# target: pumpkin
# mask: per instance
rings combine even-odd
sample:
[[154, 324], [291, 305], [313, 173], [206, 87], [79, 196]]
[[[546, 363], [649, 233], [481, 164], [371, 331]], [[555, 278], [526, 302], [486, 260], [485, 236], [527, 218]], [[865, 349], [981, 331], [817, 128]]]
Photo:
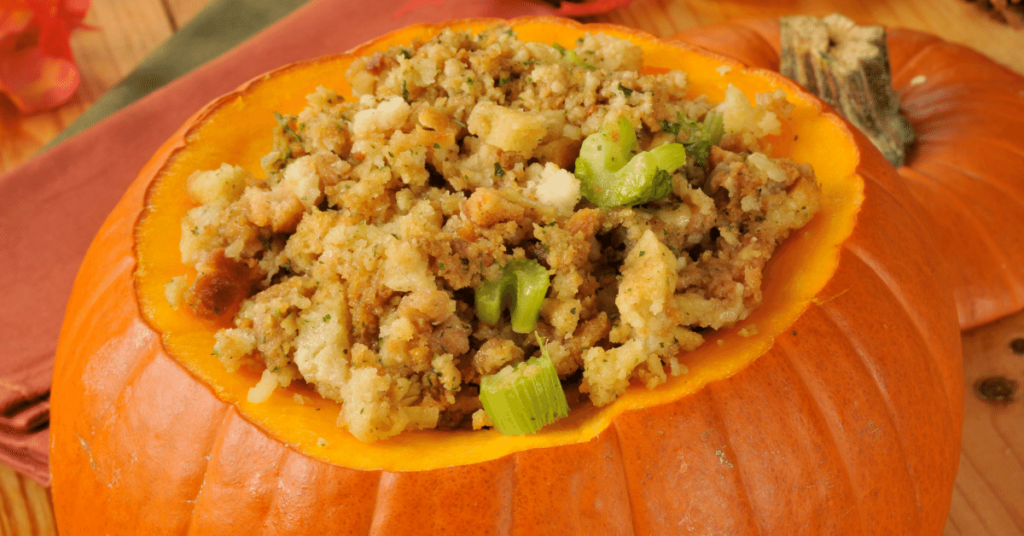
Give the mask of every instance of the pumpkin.
[[[334, 425], [339, 406], [294, 383], [260, 404], [248, 403], [245, 392], [260, 378], [255, 370], [229, 374], [210, 353], [215, 327], [167, 305], [162, 288], [172, 275], [183, 272], [177, 249], [181, 216], [189, 207], [182, 184], [192, 171], [231, 162], [252, 169], [269, 147], [274, 111], [296, 111], [317, 84], [348, 92], [342, 73], [354, 57], [437, 34], [442, 26], [422, 25], [399, 30], [345, 54], [291, 65], [254, 80], [197, 113], [153, 158], [101, 228], [79, 272], [60, 337], [52, 398], [52, 484], [56, 518], [61, 534], [232, 533], [359, 534], [715, 534], [719, 533], [824, 534], [938, 534], [944, 526], [957, 467], [964, 393], [958, 329], [952, 295], [940, 276], [929, 238], [932, 225], [882, 155], [814, 98], [779, 75], [625, 28], [540, 18], [511, 21], [521, 39], [570, 45], [587, 30], [625, 37], [644, 48], [646, 70], [688, 70], [693, 93], [720, 100], [728, 82], [752, 96], [782, 88], [797, 107], [775, 144], [775, 154], [813, 163], [823, 188], [823, 209], [809, 225], [789, 239], [766, 269], [765, 302], [750, 318], [682, 358], [690, 371], [651, 391], [635, 384], [615, 402], [599, 409], [586, 405], [532, 436], [503, 436], [495, 431], [463, 432], [416, 431], [374, 444], [362, 444]], [[450, 22], [452, 28], [482, 30], [496, 20]]]
[[[931, 218], [939, 261], [949, 270], [946, 280], [953, 290], [962, 329], [972, 328], [1024, 309], [1024, 203], [1024, 182], [1017, 171], [1024, 166], [1024, 78], [971, 49], [921, 32], [899, 28], [887, 31], [893, 86], [900, 96], [902, 110], [915, 129], [918, 138], [906, 162], [897, 171]], [[749, 66], [778, 70], [780, 45], [778, 19], [753, 19], [687, 30], [671, 37], [738, 59]]]

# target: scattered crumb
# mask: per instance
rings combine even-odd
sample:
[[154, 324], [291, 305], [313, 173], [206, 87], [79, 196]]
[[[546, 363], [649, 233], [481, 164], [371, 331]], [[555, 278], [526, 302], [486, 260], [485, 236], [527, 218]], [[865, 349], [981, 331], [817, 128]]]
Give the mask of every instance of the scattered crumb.
[[486, 427], [492, 427], [493, 424], [490, 418], [483, 409], [479, 409], [473, 413], [472, 418], [472, 425], [474, 430], [478, 430], [482, 429]]
[[725, 447], [723, 445], [722, 449], [716, 450], [715, 454], [719, 459], [720, 464], [727, 466], [730, 468], [734, 468], [734, 464], [728, 459], [724, 450]]
[[170, 279], [172, 280], [165, 286], [165, 298], [172, 309], [177, 309], [183, 302], [184, 298], [184, 294], [188, 287], [187, 278], [184, 276], [181, 276]]
[[250, 403], [262, 403], [270, 396], [278, 384], [277, 375], [269, 369], [265, 369], [259, 382], [248, 391], [247, 398]]
[[682, 374], [688, 374], [689, 370], [685, 364], [681, 364], [676, 357], [671, 357], [669, 360], [669, 364], [670, 372], [672, 376], [678, 376]]

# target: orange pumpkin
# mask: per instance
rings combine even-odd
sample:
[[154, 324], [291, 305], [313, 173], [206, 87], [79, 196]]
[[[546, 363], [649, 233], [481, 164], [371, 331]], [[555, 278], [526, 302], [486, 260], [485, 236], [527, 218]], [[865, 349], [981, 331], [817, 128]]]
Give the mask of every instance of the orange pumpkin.
[[[334, 425], [338, 406], [295, 384], [260, 404], [247, 403], [246, 392], [260, 377], [255, 371], [230, 374], [210, 354], [214, 329], [185, 312], [169, 309], [162, 288], [172, 275], [184, 273], [177, 249], [181, 216], [189, 207], [182, 184], [191, 172], [229, 162], [253, 169], [269, 147], [274, 112], [301, 109], [304, 95], [320, 84], [347, 92], [342, 73], [355, 56], [436, 34], [440, 26], [407, 27], [345, 54], [286, 67], [249, 83], [198, 112], [154, 157], [102, 227], [79, 273], [60, 338], [53, 391], [51, 466], [55, 512], [61, 534], [237, 533], [362, 534], [715, 534], [719, 533], [822, 534], [939, 534], [946, 520], [958, 460], [963, 391], [958, 328], [951, 293], [936, 274], [928, 224], [904, 184], [875, 148], [784, 77], [608, 24], [587, 26], [561, 19], [518, 19], [510, 23], [522, 39], [570, 45], [586, 31], [601, 31], [630, 39], [644, 48], [646, 69], [686, 69], [694, 93], [720, 100], [727, 82], [752, 96], [782, 87], [796, 106], [775, 151], [814, 165], [824, 192], [822, 212], [781, 248], [766, 272], [765, 302], [749, 319], [682, 358], [691, 371], [652, 391], [635, 385], [614, 403], [599, 409], [588, 405], [530, 437], [505, 437], [496, 432], [413, 432], [373, 444], [362, 444]], [[448, 25], [480, 31], [495, 20], [468, 20]], [[293, 401], [294, 393], [312, 397], [304, 405]]]
[[[1024, 308], [1024, 202], [1024, 183], [1018, 171], [1024, 167], [1024, 78], [971, 49], [917, 31], [897, 28], [887, 31], [893, 85], [901, 100], [901, 107], [917, 133], [917, 143], [898, 172], [932, 219], [939, 261], [949, 269], [945, 280], [952, 286], [962, 329], [979, 326]], [[779, 70], [779, 24], [777, 19], [754, 19], [691, 29], [671, 37], [738, 59], [751, 67]]]

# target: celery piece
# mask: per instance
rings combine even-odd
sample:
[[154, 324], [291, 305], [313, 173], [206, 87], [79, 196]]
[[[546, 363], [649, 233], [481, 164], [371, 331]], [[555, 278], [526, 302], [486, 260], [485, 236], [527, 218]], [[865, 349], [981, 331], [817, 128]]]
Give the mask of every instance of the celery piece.
[[485, 411], [498, 431], [506, 435], [521, 435], [534, 433], [553, 421], [568, 415], [569, 409], [566, 397], [555, 368], [538, 335], [542, 354], [517, 365], [508, 365], [496, 373], [481, 378], [479, 397]]
[[614, 127], [604, 129], [589, 136], [584, 140], [576, 164], [575, 175], [580, 180], [582, 196], [602, 208], [635, 205], [663, 198], [672, 192], [671, 173], [686, 163], [686, 151], [683, 145], [678, 143], [665, 144], [654, 149], [630, 156], [637, 146], [636, 135], [630, 122], [624, 118], [620, 118]]
[[724, 122], [722, 114], [714, 112], [710, 112], [705, 115], [705, 118], [702, 124], [692, 129], [690, 133], [690, 139], [683, 144], [694, 157], [697, 164], [703, 167], [706, 163], [712, 146], [718, 144], [721, 140], [724, 134]]
[[491, 325], [496, 324], [500, 317], [506, 297], [510, 298], [512, 330], [518, 333], [528, 333], [534, 330], [550, 281], [547, 270], [534, 259], [518, 259], [510, 262], [504, 267], [502, 274], [498, 279], [482, 282], [475, 292], [475, 303], [478, 317], [484, 322]]

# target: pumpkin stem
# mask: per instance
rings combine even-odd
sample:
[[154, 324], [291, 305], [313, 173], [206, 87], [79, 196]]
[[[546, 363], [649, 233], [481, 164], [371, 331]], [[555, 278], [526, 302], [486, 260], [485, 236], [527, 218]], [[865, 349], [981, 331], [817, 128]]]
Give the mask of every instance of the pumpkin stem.
[[878, 26], [857, 26], [853, 21], [839, 14], [832, 14], [822, 19], [805, 16], [790, 16], [780, 18], [781, 72], [824, 100], [864, 133], [895, 168], [904, 164], [906, 154], [914, 140], [914, 131], [908, 120], [899, 112], [899, 97], [892, 88], [890, 67], [884, 27]]

